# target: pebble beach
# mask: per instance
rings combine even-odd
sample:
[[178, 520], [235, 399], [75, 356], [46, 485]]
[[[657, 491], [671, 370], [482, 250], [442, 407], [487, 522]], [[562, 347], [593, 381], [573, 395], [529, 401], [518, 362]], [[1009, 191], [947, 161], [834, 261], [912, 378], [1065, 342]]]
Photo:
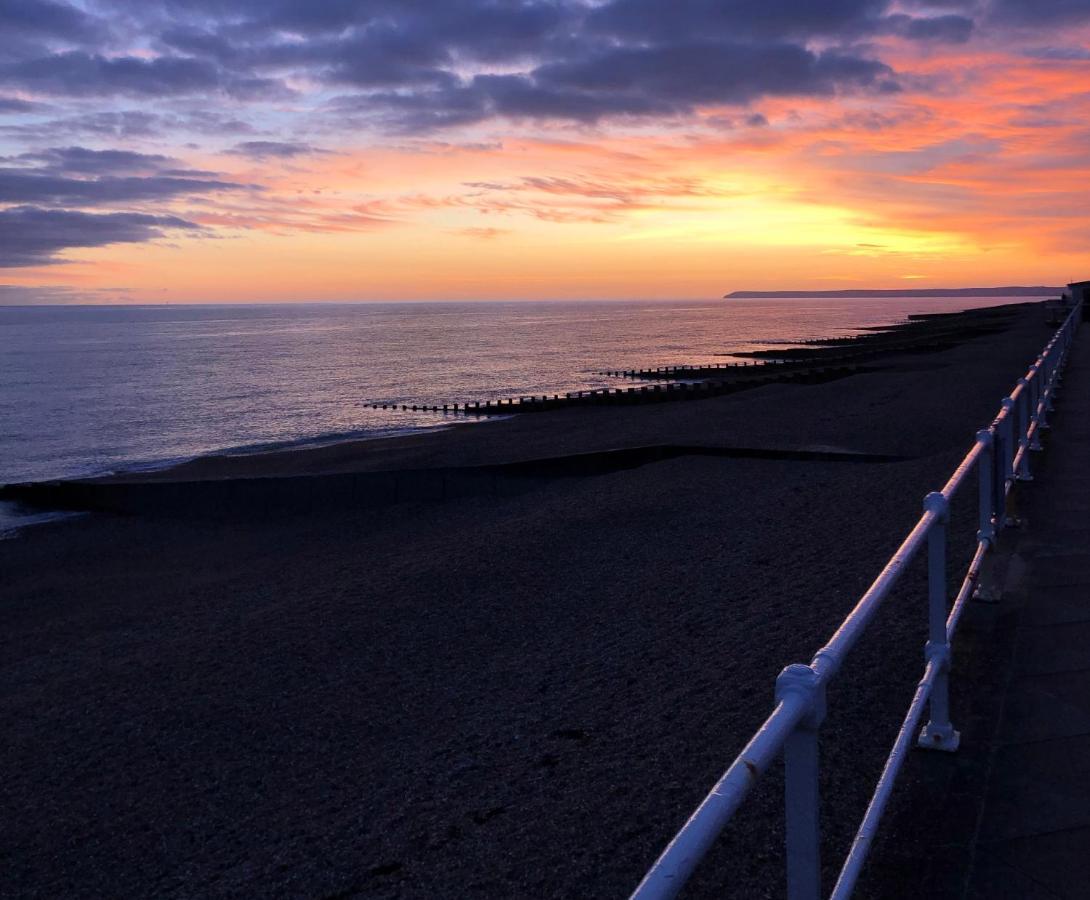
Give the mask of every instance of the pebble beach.
[[[807, 661], [840, 622], [918, 517], [922, 496], [941, 484], [1050, 334], [1040, 304], [1029, 303], [925, 319], [862, 339], [857, 371], [833, 379], [768, 384], [682, 402], [561, 409], [433, 433], [260, 454], [208, 456], [159, 472], [8, 490], [10, 497], [91, 513], [24, 529], [0, 544], [0, 717], [5, 735], [0, 896], [625, 897], [770, 710], [774, 677], [789, 662]], [[821, 752], [837, 764], [823, 767], [827, 888], [834, 880], [920, 672], [927, 613], [922, 572], [911, 573], [836, 682]], [[692, 882], [690, 896], [782, 896], [782, 788], [773, 770], [749, 799]], [[363, 486], [431, 484], [382, 502], [354, 502]], [[970, 526], [953, 528], [950, 568], [963, 567], [972, 549]], [[953, 510], [955, 521], [973, 522], [972, 498]], [[844, 352], [843, 343], [811, 349], [816, 360]], [[865, 877], [857, 896], [881, 895]]]

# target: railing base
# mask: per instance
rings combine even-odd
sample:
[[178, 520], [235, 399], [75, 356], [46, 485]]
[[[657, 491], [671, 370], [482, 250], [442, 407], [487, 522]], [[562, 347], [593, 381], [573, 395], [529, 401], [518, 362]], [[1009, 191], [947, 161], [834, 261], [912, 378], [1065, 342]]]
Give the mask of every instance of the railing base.
[[921, 731], [916, 745], [921, 749], [934, 750], [952, 753], [958, 749], [960, 742], [960, 733], [950, 725], [939, 727], [929, 722]]

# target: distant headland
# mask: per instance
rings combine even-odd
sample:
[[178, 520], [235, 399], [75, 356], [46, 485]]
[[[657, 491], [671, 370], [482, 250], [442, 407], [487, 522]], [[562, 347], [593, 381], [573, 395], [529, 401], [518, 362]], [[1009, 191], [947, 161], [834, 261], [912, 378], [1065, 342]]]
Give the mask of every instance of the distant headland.
[[791, 291], [787, 290], [769, 291], [737, 291], [724, 295], [724, 299], [745, 298], [916, 298], [939, 297], [1041, 297], [1059, 295], [1065, 289], [1061, 287], [1049, 286], [1007, 286], [1003, 287], [943, 289], [943, 288], [909, 289], [877, 289], [873, 290], [859, 289], [815, 291]]

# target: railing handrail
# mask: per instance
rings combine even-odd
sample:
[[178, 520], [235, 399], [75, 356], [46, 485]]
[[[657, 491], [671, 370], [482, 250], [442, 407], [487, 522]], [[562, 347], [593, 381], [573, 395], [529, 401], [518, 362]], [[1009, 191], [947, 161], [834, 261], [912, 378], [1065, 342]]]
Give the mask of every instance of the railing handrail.
[[[1029, 451], [1040, 449], [1039, 434], [1047, 424], [1065, 360], [1080, 319], [1082, 303], [1078, 301], [1029, 369], [1006, 398], [991, 425], [977, 433], [975, 442], [941, 489], [926, 496], [921, 517], [865, 593], [809, 665], [797, 664], [786, 667], [776, 681], [776, 703], [771, 713], [660, 856], [632, 895], [633, 900], [675, 897], [761, 775], [782, 751], [785, 758], [785, 800], [788, 897], [792, 900], [816, 900], [820, 895], [818, 796], [818, 732], [825, 713], [825, 689], [924, 543], [928, 544], [929, 624], [925, 669], [831, 896], [837, 900], [849, 897], [862, 870], [881, 817], [926, 706], [930, 705], [930, 719], [917, 739], [921, 747], [950, 751], [957, 749], [959, 737], [948, 719], [948, 685], [952, 640], [965, 605], [979, 585], [985, 558], [999, 531], [1010, 523], [1006, 501], [1015, 481], [1030, 481]], [[979, 526], [976, 550], [951, 607], [947, 610], [946, 533], [950, 502], [975, 468], [979, 470]]]

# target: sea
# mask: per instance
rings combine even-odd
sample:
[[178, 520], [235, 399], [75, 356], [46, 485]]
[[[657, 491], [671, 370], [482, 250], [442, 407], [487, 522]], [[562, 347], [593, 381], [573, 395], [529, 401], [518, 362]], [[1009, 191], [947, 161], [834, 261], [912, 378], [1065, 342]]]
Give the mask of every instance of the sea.
[[1026, 300], [1022, 298], [762, 299], [546, 302], [283, 303], [259, 305], [0, 306], [0, 484], [158, 468], [212, 452], [247, 453], [269, 449], [434, 430], [458, 421], [453, 415], [370, 409], [369, 403], [430, 405], [592, 389], [618, 384], [600, 371], [729, 361], [732, 353], [855, 333], [858, 328], [902, 322], [911, 314], [952, 311]]

